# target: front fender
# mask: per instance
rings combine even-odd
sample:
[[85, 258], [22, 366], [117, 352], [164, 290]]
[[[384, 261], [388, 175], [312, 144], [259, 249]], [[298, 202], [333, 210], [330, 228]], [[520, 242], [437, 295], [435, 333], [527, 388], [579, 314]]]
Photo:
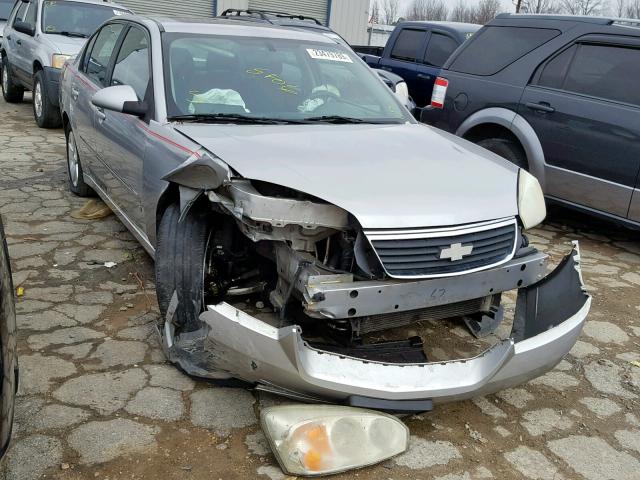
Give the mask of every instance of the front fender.
[[466, 119], [460, 126], [456, 132], [457, 136], [463, 137], [472, 129], [480, 125], [495, 124], [499, 125], [507, 129], [517, 137], [525, 151], [531, 172], [539, 181], [542, 187], [543, 191], [546, 191], [546, 182], [545, 161], [544, 152], [540, 141], [534, 130], [525, 118], [508, 109], [495, 107], [478, 111]]

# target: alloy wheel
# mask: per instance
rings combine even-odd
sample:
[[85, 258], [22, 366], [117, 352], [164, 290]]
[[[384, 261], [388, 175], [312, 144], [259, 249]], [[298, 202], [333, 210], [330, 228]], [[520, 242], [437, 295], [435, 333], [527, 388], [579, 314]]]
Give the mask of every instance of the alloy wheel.
[[42, 118], [43, 106], [43, 101], [42, 86], [40, 82], [36, 82], [34, 93], [34, 99], [33, 97], [35, 113], [38, 118]]
[[68, 135], [67, 144], [67, 156], [69, 171], [70, 179], [73, 186], [76, 187], [78, 186], [79, 174], [79, 159], [74, 134], [71, 130]]
[[6, 59], [2, 68], [2, 88], [4, 94], [8, 91], [8, 69], [6, 65]]

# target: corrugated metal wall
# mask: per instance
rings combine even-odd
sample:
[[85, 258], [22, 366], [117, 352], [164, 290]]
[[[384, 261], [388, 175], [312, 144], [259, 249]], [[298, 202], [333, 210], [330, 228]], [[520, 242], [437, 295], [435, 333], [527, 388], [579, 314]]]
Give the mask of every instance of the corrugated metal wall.
[[116, 3], [120, 4], [129, 8], [138, 14], [149, 15], [156, 15], [174, 17], [211, 17], [215, 15], [214, 10], [214, 0], [189, 0], [189, 2], [182, 2], [178, 0], [116, 0]]
[[280, 11], [295, 14], [299, 14], [316, 18], [323, 24], [327, 24], [328, 8], [328, 0], [249, 0], [249, 8], [267, 10]]
[[368, 22], [369, 0], [332, 0], [331, 5], [331, 10], [330, 27], [345, 38], [351, 45], [366, 45], [368, 38], [367, 30]]

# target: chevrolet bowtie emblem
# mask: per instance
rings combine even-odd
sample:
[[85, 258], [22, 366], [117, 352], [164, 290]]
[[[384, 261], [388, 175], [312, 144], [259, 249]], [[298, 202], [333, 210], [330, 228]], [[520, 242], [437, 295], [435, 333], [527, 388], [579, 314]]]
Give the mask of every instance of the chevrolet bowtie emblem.
[[468, 245], [464, 246], [460, 243], [452, 244], [450, 247], [442, 249], [439, 259], [448, 259], [452, 261], [457, 261], [461, 260], [466, 256], [470, 255], [474, 249], [473, 245]]

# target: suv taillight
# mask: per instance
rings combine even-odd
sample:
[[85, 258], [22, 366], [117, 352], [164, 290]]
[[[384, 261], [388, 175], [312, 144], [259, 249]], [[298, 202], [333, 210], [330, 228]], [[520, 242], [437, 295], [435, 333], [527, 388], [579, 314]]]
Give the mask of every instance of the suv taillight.
[[444, 106], [445, 99], [449, 82], [447, 79], [441, 77], [437, 77], [433, 89], [431, 102], [431, 106], [435, 108], [442, 109]]

